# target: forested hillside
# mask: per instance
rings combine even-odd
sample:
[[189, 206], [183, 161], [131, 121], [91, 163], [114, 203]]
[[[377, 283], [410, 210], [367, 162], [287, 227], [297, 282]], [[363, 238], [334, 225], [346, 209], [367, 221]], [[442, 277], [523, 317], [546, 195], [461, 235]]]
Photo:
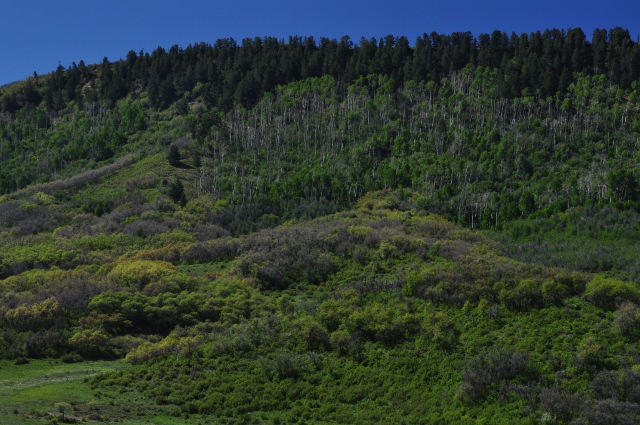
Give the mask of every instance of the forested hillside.
[[[10, 423], [41, 423], [59, 411], [58, 420], [95, 420], [134, 423], [514, 423], [631, 424], [640, 421], [640, 364], [637, 328], [640, 321], [640, 46], [625, 29], [595, 30], [590, 42], [580, 29], [522, 34], [426, 34], [413, 44], [403, 37], [353, 41], [305, 38], [232, 40], [128, 54], [125, 60], [88, 65], [83, 62], [0, 88], [0, 378]], [[51, 380], [35, 384], [20, 377], [49, 369]], [[76, 372], [64, 387], [52, 369]]]
[[[631, 40], [628, 31], [618, 28], [609, 31], [596, 30], [590, 43], [581, 30], [550, 30], [517, 36], [498, 32], [473, 37], [469, 32], [449, 35], [426, 34], [410, 46], [407, 38], [390, 36], [353, 43], [347, 37], [337, 40], [292, 37], [286, 42], [270, 38], [245, 39], [240, 46], [233, 40], [219, 40], [213, 45], [202, 44], [144, 53], [129, 52], [126, 59], [97, 65], [74, 64], [66, 70], [62, 65], [52, 74], [34, 77], [0, 89], [0, 109], [2, 113], [0, 164], [0, 190], [6, 194], [36, 181], [43, 181], [121, 155], [124, 150], [148, 148], [148, 142], [136, 146], [137, 137], [150, 131], [156, 138], [171, 130], [189, 134], [202, 145], [206, 139], [218, 139], [232, 131], [234, 117], [262, 102], [263, 111], [282, 87], [297, 81], [322, 79], [319, 90], [284, 89], [294, 104], [283, 102], [282, 120], [299, 116], [296, 100], [325, 94], [325, 102], [308, 105], [313, 114], [324, 113], [329, 106], [348, 112], [350, 123], [363, 115], [374, 120], [374, 126], [383, 126], [401, 120], [401, 128], [390, 128], [380, 146], [371, 146], [383, 157], [407, 125], [410, 139], [437, 126], [444, 139], [441, 152], [447, 152], [451, 142], [475, 145], [500, 141], [517, 142], [501, 135], [505, 125], [512, 127], [524, 117], [528, 126], [556, 137], [563, 143], [568, 131], [583, 130], [589, 138], [580, 141], [616, 142], [615, 131], [620, 125], [627, 133], [636, 124], [628, 107], [635, 106], [637, 81], [640, 76], [640, 44]], [[469, 135], [454, 131], [462, 125], [473, 124]], [[351, 141], [345, 128], [337, 134], [339, 141]], [[364, 108], [380, 110], [381, 102], [385, 107], [371, 118]], [[182, 115], [182, 129], [173, 121]], [[474, 121], [479, 108], [483, 119]], [[455, 147], [450, 154], [463, 154]], [[609, 115], [612, 105], [619, 107]], [[537, 162], [549, 160], [543, 155]]]

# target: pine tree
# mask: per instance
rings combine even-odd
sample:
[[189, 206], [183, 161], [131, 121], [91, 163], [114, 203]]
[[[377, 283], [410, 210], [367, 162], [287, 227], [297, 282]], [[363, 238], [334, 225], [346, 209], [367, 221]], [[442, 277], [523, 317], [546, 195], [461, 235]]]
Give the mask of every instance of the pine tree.
[[170, 165], [175, 167], [176, 166], [180, 163], [181, 159], [181, 155], [179, 150], [176, 145], [172, 145], [169, 149], [167, 153], [167, 159]]
[[186, 205], [187, 199], [184, 191], [184, 187], [180, 179], [175, 179], [170, 185], [168, 195], [172, 199], [174, 203], [178, 203], [182, 206]]

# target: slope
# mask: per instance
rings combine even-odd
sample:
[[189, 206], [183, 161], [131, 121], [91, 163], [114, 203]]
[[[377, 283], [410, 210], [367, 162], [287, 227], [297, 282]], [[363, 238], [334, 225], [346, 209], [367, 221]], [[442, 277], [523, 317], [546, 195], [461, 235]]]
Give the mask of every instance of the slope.
[[[135, 163], [59, 199], [38, 192], [2, 203], [21, 213], [2, 234], [4, 275], [2, 292], [2, 358], [49, 357], [72, 361], [124, 357], [130, 368], [90, 379], [92, 398], [70, 399], [78, 417], [151, 420], [162, 413], [190, 423], [295, 422], [322, 423], [431, 423], [450, 422], [535, 423], [546, 420], [604, 423], [614, 418], [637, 418], [637, 327], [640, 292], [635, 285], [603, 276], [572, 272], [514, 261], [500, 255], [498, 246], [481, 235], [415, 209], [416, 194], [406, 190], [376, 192], [361, 198], [356, 209], [300, 223], [292, 223], [234, 238], [217, 223], [228, 204], [205, 196], [192, 198], [182, 207], [163, 195], [162, 181], [172, 169], [160, 155]], [[119, 199], [101, 212], [83, 212], [83, 199]], [[32, 224], [42, 217], [56, 217], [37, 228]]]

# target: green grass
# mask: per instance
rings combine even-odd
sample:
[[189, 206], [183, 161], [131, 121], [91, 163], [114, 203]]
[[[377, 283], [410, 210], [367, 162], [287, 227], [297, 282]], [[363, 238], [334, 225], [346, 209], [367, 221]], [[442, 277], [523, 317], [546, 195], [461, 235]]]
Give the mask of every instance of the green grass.
[[162, 411], [149, 400], [137, 391], [121, 390], [111, 392], [104, 389], [93, 390], [87, 378], [98, 374], [121, 371], [131, 367], [121, 361], [89, 361], [78, 363], [66, 364], [56, 360], [32, 360], [26, 365], [17, 365], [9, 361], [0, 361], [0, 425], [48, 424], [57, 412], [54, 404], [62, 402], [70, 403], [73, 410], [66, 415], [81, 421], [101, 421], [105, 424], [109, 423], [150, 425], [155, 424], [177, 425], [203, 422], [212, 423], [209, 419], [196, 414], [188, 418], [170, 416], [169, 411]]
[[16, 365], [12, 362], [6, 361], [0, 361], [0, 424], [27, 424], [44, 422], [38, 417], [44, 417], [49, 412], [55, 412], [54, 404], [60, 402], [68, 402], [75, 406], [86, 404], [93, 399], [90, 384], [84, 381], [87, 377], [106, 372], [120, 370], [128, 367], [125, 363], [118, 361], [103, 361], [68, 364], [63, 363], [58, 360], [31, 360], [30, 364]]

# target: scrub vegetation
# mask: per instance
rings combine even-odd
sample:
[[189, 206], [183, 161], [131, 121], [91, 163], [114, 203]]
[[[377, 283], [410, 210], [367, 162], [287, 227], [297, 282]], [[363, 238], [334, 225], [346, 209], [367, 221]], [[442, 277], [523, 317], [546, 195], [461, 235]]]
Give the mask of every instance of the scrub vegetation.
[[129, 55], [122, 61], [77, 65], [0, 88], [0, 383], [0, 423], [66, 423], [84, 421], [131, 423], [338, 423], [430, 423], [631, 424], [640, 421], [640, 260], [639, 111], [640, 45], [620, 28], [596, 31], [590, 43], [580, 29], [518, 35], [425, 34], [411, 47], [404, 36], [359, 41], [304, 38], [231, 40]]

